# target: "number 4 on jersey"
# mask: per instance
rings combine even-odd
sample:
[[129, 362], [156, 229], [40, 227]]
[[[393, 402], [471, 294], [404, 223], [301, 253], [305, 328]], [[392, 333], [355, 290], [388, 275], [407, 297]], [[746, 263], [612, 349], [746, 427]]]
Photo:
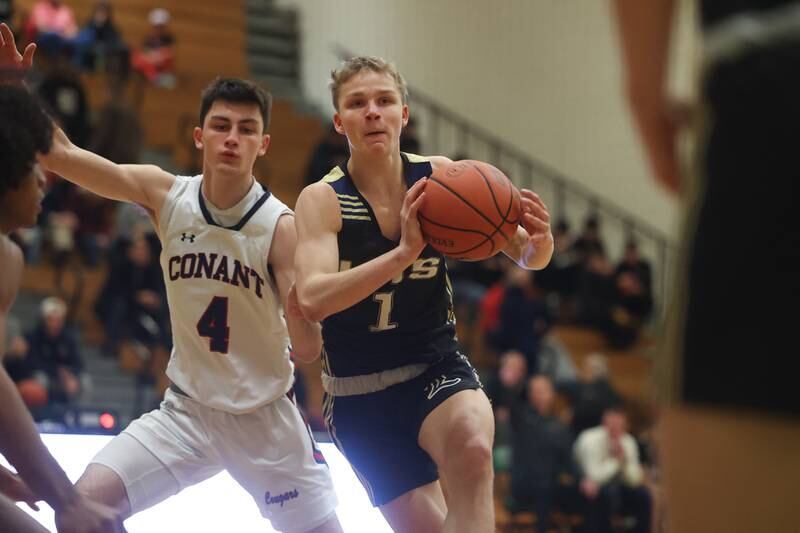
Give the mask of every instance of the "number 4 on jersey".
[[210, 351], [224, 354], [228, 354], [230, 329], [228, 326], [228, 297], [214, 296], [210, 303], [200, 318], [197, 324], [197, 331], [200, 336], [209, 338], [209, 347]]

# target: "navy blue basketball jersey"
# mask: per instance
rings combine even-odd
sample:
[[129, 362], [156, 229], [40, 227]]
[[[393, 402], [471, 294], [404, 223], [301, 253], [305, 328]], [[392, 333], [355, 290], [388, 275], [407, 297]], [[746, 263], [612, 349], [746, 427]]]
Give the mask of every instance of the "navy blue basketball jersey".
[[[356, 305], [328, 317], [321, 322], [324, 345], [323, 365], [330, 376], [348, 376], [369, 374], [416, 363], [434, 363], [444, 355], [456, 351], [455, 324], [451, 291], [444, 256], [430, 246], [426, 246], [417, 260], [402, 273]], [[345, 164], [335, 168], [323, 179], [336, 191], [341, 210], [342, 228], [338, 236], [340, 271], [360, 265], [397, 247], [398, 243], [383, 236], [371, 206], [359, 192], [348, 173]], [[433, 168], [427, 158], [403, 153], [404, 175], [409, 188], [418, 180], [431, 174]]]

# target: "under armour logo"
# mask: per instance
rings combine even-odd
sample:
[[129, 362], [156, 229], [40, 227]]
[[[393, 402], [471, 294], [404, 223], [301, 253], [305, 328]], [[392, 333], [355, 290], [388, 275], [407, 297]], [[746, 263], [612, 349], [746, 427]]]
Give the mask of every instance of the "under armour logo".
[[184, 242], [188, 239], [190, 243], [194, 243], [195, 237], [197, 237], [193, 234], [189, 233], [182, 233], [181, 241]]
[[428, 392], [427, 397], [429, 400], [441, 390], [445, 388], [451, 387], [461, 382], [461, 378], [457, 378], [447, 379], [445, 375], [442, 375], [438, 378], [434, 379], [434, 381], [424, 388]]

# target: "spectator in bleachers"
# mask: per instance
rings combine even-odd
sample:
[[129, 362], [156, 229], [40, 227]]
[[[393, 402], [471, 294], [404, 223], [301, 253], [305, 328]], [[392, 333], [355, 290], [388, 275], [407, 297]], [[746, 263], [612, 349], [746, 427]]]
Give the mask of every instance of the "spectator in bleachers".
[[581, 324], [598, 330], [605, 336], [610, 346], [619, 349], [628, 348], [637, 338], [640, 324], [623, 306], [618, 282], [613, 265], [609, 262], [604, 253], [598, 249], [589, 252], [584, 269], [580, 276], [578, 295], [578, 319]]
[[117, 164], [139, 164], [144, 143], [144, 134], [140, 119], [136, 112], [126, 100], [124, 95], [126, 78], [123, 72], [111, 75], [106, 89], [107, 93], [106, 102], [97, 110], [94, 130], [89, 145], [89, 150]]
[[546, 376], [536, 375], [527, 382], [528, 401], [516, 404], [512, 410], [511, 422], [513, 431], [513, 468], [511, 472], [511, 495], [510, 510], [515, 511], [534, 511], [537, 517], [537, 531], [550, 531], [553, 510], [566, 508], [573, 499], [574, 486], [579, 476], [572, 458], [571, 436], [567, 427], [555, 414], [555, 393], [551, 381]]
[[603, 413], [612, 406], [620, 403], [620, 397], [609, 381], [607, 360], [602, 354], [594, 353], [586, 357], [580, 369], [579, 380], [573, 384], [565, 386], [561, 389], [569, 399], [572, 410], [572, 420], [571, 424], [573, 435], [577, 436], [586, 429], [597, 426], [601, 423]]
[[627, 431], [627, 422], [625, 412], [618, 406], [605, 410], [602, 425], [582, 431], [574, 445], [574, 457], [584, 474], [579, 487], [586, 500], [587, 510], [586, 517], [588, 533], [613, 533], [612, 520], [615, 515], [632, 516], [635, 520], [635, 525], [629, 530], [635, 533], [645, 533], [650, 532], [652, 500], [649, 492], [644, 484], [644, 472], [639, 460], [638, 446], [635, 440]]
[[23, 400], [30, 410], [35, 410], [47, 404], [47, 390], [42, 380], [38, 378], [37, 373], [38, 367], [29, 355], [30, 351], [28, 343], [23, 333], [20, 322], [12, 315], [8, 315], [6, 323], [6, 343], [3, 349], [3, 365], [9, 376], [16, 385]]
[[94, 5], [91, 17], [87, 23], [78, 33], [75, 39], [75, 63], [80, 69], [88, 71], [106, 71], [118, 73], [125, 71], [128, 60], [128, 48], [114, 22], [112, 6], [108, 0], [101, 0]]
[[526, 359], [522, 353], [512, 350], [501, 355], [498, 370], [486, 379], [485, 391], [490, 400], [495, 418], [495, 435], [493, 449], [493, 454], [496, 472], [508, 471], [511, 467], [511, 428], [510, 423], [511, 411], [514, 406], [525, 403], [525, 391], [528, 372]]
[[176, 80], [174, 70], [175, 55], [173, 35], [168, 26], [170, 15], [166, 9], [158, 8], [151, 11], [148, 16], [151, 27], [142, 44], [141, 49], [132, 52], [131, 60], [133, 68], [152, 84], [162, 87], [171, 88], [175, 86]]
[[67, 306], [60, 298], [48, 297], [41, 304], [41, 320], [34, 331], [28, 336], [29, 356], [36, 368], [46, 377], [49, 403], [69, 404], [78, 397], [82, 389], [83, 361], [77, 340], [72, 330], [66, 325]]
[[600, 234], [600, 219], [596, 214], [588, 215], [584, 222], [584, 226], [581, 234], [572, 242], [572, 251], [576, 254], [576, 258], [578, 262], [585, 265], [589, 261], [590, 257], [593, 253], [598, 253], [605, 257], [606, 253], [606, 248], [604, 243]]
[[623, 258], [616, 268], [615, 277], [619, 295], [619, 304], [630, 317], [638, 330], [650, 315], [653, 307], [652, 284], [652, 277], [650, 264], [640, 256], [637, 242], [630, 239], [626, 244]]
[[106, 281], [95, 306], [98, 318], [104, 326], [106, 337], [104, 352], [108, 355], [116, 354], [121, 341], [131, 341], [140, 344], [151, 350], [158, 347], [167, 349], [170, 345], [170, 337], [166, 296], [162, 273], [158, 258], [160, 247], [155, 237], [139, 234], [127, 243], [124, 260], [112, 264]]
[[74, 214], [77, 224], [74, 229], [74, 243], [84, 260], [84, 264], [90, 268], [96, 268], [104, 258], [111, 244], [110, 237], [113, 215], [116, 204], [92, 193], [82, 188], [71, 185], [67, 195], [65, 207], [68, 212]]
[[72, 8], [59, 0], [38, 0], [32, 8], [27, 21], [26, 36], [28, 42], [36, 42], [43, 54], [53, 56], [65, 53], [65, 47], [70, 53], [74, 44], [74, 40], [78, 32], [78, 28]]
[[571, 233], [569, 223], [563, 218], [555, 226], [553, 234], [554, 238], [554, 254], [549, 265], [537, 274], [539, 282], [543, 289], [558, 296], [558, 317], [560, 321], [569, 321], [575, 318], [575, 298], [580, 273], [583, 265], [579, 259], [578, 254], [573, 248], [573, 237]]
[[534, 272], [511, 266], [507, 272], [505, 289], [502, 299], [497, 327], [486, 337], [490, 347], [499, 352], [517, 350], [525, 355], [529, 374], [536, 373], [538, 368], [537, 357], [541, 341], [553, 322], [543, 292], [536, 284]]
[[305, 186], [317, 182], [330, 172], [332, 168], [346, 162], [348, 157], [348, 151], [345, 137], [337, 132], [333, 124], [331, 123], [316, 146], [307, 164], [305, 180]]
[[43, 61], [44, 70], [42, 79], [37, 88], [37, 92], [53, 114], [55, 119], [77, 146], [86, 147], [91, 131], [88, 100], [84, 85], [72, 64], [69, 56], [60, 51], [49, 56], [47, 61]]
[[14, 0], [0, 0], [0, 22], [4, 22], [11, 25], [14, 14]]

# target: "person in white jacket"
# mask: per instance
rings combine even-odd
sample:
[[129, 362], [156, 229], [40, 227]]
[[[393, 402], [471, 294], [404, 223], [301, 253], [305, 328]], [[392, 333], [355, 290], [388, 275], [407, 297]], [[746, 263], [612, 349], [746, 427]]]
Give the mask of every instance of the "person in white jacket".
[[637, 522], [633, 531], [643, 533], [650, 531], [651, 499], [648, 489], [644, 485], [644, 475], [640, 460], [636, 441], [627, 431], [627, 420], [624, 411], [618, 407], [611, 407], [604, 412], [602, 425], [585, 430], [578, 436], [573, 449], [575, 460], [584, 473], [579, 488], [587, 503], [587, 525], [590, 532], [604, 533], [612, 531], [611, 520], [616, 513], [634, 517]]

